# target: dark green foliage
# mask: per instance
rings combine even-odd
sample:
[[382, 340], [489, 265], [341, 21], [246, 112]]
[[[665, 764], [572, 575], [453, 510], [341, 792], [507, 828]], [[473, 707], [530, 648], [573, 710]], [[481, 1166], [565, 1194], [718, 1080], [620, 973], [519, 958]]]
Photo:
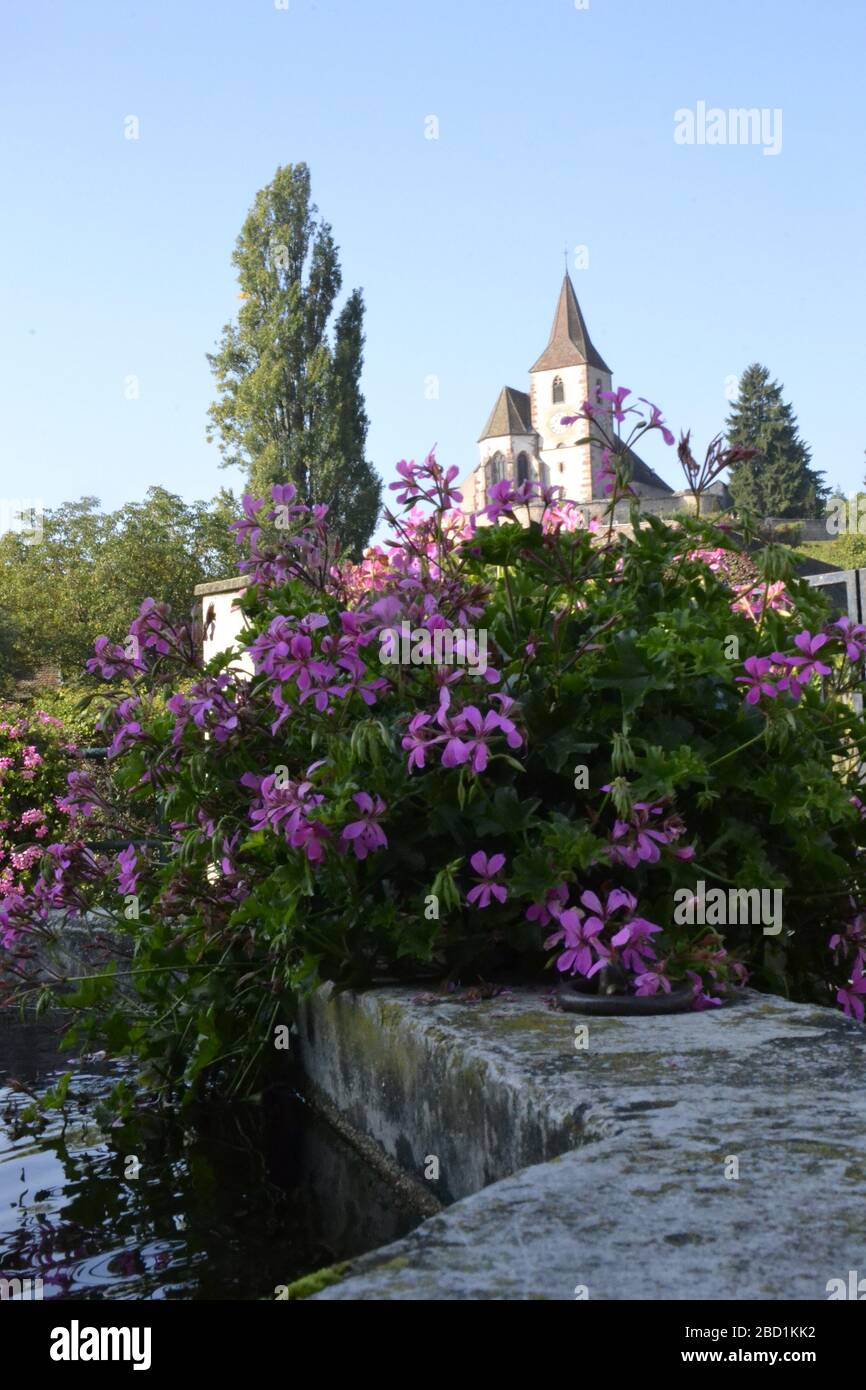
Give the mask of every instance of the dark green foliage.
[[811, 467], [811, 451], [800, 437], [796, 418], [790, 404], [783, 401], [781, 384], [772, 381], [766, 368], [755, 362], [745, 370], [740, 381], [739, 394], [726, 423], [728, 443], [758, 449], [758, 457], [736, 464], [731, 470], [730, 489], [737, 509], [750, 511], [761, 517], [804, 517], [820, 515], [827, 491], [822, 482], [823, 475]]

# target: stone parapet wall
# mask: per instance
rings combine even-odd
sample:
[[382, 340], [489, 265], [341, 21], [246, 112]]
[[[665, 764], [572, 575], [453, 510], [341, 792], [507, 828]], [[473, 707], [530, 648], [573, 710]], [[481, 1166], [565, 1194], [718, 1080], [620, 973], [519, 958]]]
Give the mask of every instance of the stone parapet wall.
[[749, 992], [725, 1009], [646, 1019], [580, 1019], [548, 1009], [543, 991], [529, 989], [477, 1003], [416, 1002], [416, 991], [390, 988], [335, 997], [325, 988], [302, 1006], [296, 1045], [311, 1079], [352, 1123], [422, 1183], [431, 1158], [438, 1159], [440, 1196], [460, 1198], [402, 1240], [352, 1262], [341, 1281], [315, 1296], [325, 1299], [422, 1300], [821, 1300], [828, 1298], [828, 1282], [866, 1271], [866, 1031], [836, 1011]]

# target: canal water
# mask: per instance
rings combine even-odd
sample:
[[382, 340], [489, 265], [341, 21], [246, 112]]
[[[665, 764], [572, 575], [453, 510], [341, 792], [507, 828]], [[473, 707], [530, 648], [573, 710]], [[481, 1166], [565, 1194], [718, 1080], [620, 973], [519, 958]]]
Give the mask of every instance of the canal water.
[[[56, 1048], [62, 1021], [26, 1022], [0, 1011], [0, 1279], [42, 1279], [43, 1299], [192, 1300], [274, 1300], [280, 1287], [309, 1272], [370, 1250], [408, 1233], [422, 1219], [291, 1089], [242, 1105], [208, 1108], [197, 1117], [149, 1116], [145, 1122], [107, 1133], [96, 1122], [94, 1110], [124, 1074], [122, 1066], [98, 1058], [76, 1061]], [[48, 1112], [42, 1132], [22, 1124], [21, 1111], [69, 1070], [74, 1073], [64, 1111]]]

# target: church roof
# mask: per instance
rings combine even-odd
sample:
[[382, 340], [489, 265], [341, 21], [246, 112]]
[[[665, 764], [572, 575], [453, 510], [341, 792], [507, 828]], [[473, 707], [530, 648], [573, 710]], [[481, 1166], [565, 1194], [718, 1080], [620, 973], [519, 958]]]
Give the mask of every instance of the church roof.
[[548, 345], [530, 370], [534, 371], [564, 367], [586, 363], [609, 373], [609, 368], [592, 343], [569, 275], [566, 272], [561, 289]]
[[503, 387], [479, 440], [495, 437], [532, 434], [531, 413], [529, 394], [510, 387]]
[[629, 447], [625, 451], [632, 468], [632, 480], [638, 484], [660, 490], [666, 494], [673, 494], [674, 490]]

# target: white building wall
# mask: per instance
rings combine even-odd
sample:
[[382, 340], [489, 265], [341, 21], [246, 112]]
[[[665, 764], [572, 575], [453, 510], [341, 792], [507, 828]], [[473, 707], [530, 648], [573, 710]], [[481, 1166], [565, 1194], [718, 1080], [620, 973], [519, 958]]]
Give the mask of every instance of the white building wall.
[[[238, 642], [245, 618], [235, 604], [246, 588], [247, 579], [240, 578], [196, 587], [196, 596], [200, 598], [202, 623], [206, 625], [209, 609], [213, 608], [212, 621], [213, 627], [212, 634], [208, 636], [206, 626], [203, 647], [204, 662], [208, 662], [213, 656]], [[237, 655], [234, 665], [250, 675], [254, 674], [252, 661], [247, 653]]]

